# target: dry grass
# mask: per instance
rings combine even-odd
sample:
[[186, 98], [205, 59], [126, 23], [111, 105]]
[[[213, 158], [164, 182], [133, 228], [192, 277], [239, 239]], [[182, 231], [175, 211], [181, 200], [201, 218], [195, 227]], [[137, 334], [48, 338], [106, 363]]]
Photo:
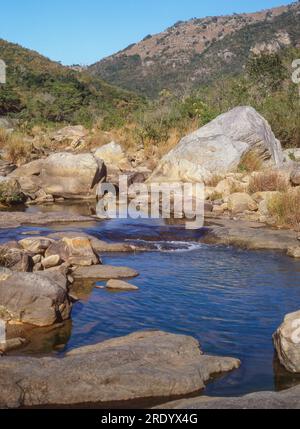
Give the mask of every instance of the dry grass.
[[292, 189], [287, 192], [282, 193], [272, 198], [269, 203], [269, 210], [270, 214], [274, 217], [278, 225], [286, 227], [291, 227], [296, 230], [300, 230], [300, 191], [296, 189]]
[[250, 173], [255, 171], [259, 171], [263, 168], [263, 163], [259, 154], [254, 151], [250, 151], [243, 156], [238, 167], [238, 171]]
[[283, 192], [287, 191], [289, 185], [287, 180], [280, 172], [276, 171], [264, 171], [254, 175], [251, 179], [249, 185], [249, 191], [252, 195], [257, 192], [269, 192], [276, 191]]
[[205, 181], [205, 185], [209, 187], [216, 187], [224, 178], [223, 176], [216, 174], [209, 179]]
[[15, 133], [8, 133], [4, 130], [0, 128], [0, 148], [4, 150], [6, 159], [11, 162], [17, 164], [29, 160], [31, 156], [32, 149], [29, 143], [25, 141], [23, 137], [19, 134]]

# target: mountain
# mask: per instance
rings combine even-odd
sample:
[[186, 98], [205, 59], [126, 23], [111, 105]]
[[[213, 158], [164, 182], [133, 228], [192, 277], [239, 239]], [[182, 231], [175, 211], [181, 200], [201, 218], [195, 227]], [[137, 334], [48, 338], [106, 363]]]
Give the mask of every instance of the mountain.
[[58, 63], [48, 59], [38, 53], [0, 39], [0, 59], [4, 60], [7, 66], [7, 83], [0, 86], [0, 115], [9, 116], [28, 124], [57, 122], [80, 123], [90, 125], [96, 120], [121, 122], [143, 101], [137, 96], [127, 91], [113, 86], [96, 77], [91, 76], [83, 70], [79, 71], [71, 67], [65, 67]]
[[283, 47], [300, 46], [300, 2], [290, 5], [250, 14], [236, 14], [231, 16], [211, 17], [200, 19], [193, 19], [186, 22], [179, 22], [162, 33], [155, 35], [148, 35], [141, 42], [131, 45], [124, 50], [90, 66], [88, 71], [94, 76], [100, 76], [112, 84], [155, 98], [162, 90], [167, 89], [177, 93], [184, 93], [202, 84], [206, 84], [216, 80], [220, 76], [237, 74], [241, 72], [251, 53], [258, 53], [263, 51], [276, 52]]

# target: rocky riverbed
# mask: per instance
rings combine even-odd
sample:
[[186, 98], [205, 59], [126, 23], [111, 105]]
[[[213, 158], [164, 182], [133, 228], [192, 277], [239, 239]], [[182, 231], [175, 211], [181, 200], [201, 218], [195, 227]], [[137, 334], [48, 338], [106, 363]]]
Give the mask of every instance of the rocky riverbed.
[[[17, 351], [14, 343], [10, 355], [2, 361], [8, 373], [12, 372], [18, 378], [22, 376], [13, 369], [16, 359], [23, 362], [24, 357], [12, 357], [21, 354], [29, 355], [23, 363], [39, 368], [43, 364], [39, 357], [47, 353], [63, 353], [63, 360], [53, 357], [47, 358], [50, 366], [61, 364], [71, 356], [81, 355], [81, 348], [95, 343], [88, 351], [96, 355], [102, 348], [102, 341], [114, 337], [126, 338], [127, 334], [143, 329], [159, 329], [181, 335], [187, 334], [197, 338], [205, 351], [215, 356], [233, 356], [231, 369], [236, 368], [231, 374], [208, 384], [204, 393], [215, 395], [241, 394], [256, 390], [282, 389], [300, 382], [277, 363], [273, 369], [273, 353], [272, 335], [288, 312], [297, 310], [297, 281], [299, 273], [299, 263], [285, 255], [287, 248], [297, 243], [297, 234], [280, 231], [250, 222], [243, 223], [208, 215], [204, 230], [191, 233], [179, 224], [168, 225], [160, 221], [95, 221], [94, 217], [84, 216], [84, 223], [80, 222], [80, 215], [64, 215], [64, 219], [70, 218], [70, 223], [45, 222], [50, 212], [50, 219], [55, 219], [58, 214], [51, 212], [51, 206], [46, 206], [41, 213], [34, 213], [33, 218], [44, 218], [43, 228], [31, 225], [32, 212], [22, 213], [22, 225], [5, 231], [5, 236], [29, 246], [36, 245], [41, 234], [56, 245], [64, 239], [71, 240], [76, 237], [89, 240], [96, 253], [101, 255], [102, 264], [77, 267], [72, 274], [74, 281], [68, 287], [73, 306], [71, 326], [68, 321], [49, 328], [10, 326], [11, 338], [22, 338], [26, 340]], [[114, 400], [123, 401], [157, 397], [172, 398], [201, 390], [210, 377], [206, 376], [186, 390], [154, 391], [151, 386], [148, 393], [143, 391], [131, 397], [124, 396], [117, 399], [105, 395], [96, 401], [92, 387], [85, 397], [75, 396], [70, 400], [72, 404], [87, 402], [107, 403]], [[54, 393], [38, 401], [28, 392], [38, 392], [38, 385], [24, 378], [24, 385], [21, 390], [28, 399], [21, 404], [19, 389], [12, 386], [14, 378], [10, 376], [12, 396], [7, 406], [61, 404], [61, 399]], [[118, 278], [131, 277], [129, 283], [139, 289], [132, 291], [105, 290], [106, 281], [114, 277]], [[156, 353], [158, 359], [163, 359], [168, 350], [153, 349], [150, 353]], [[251, 264], [256, 266], [255, 277], [251, 280]], [[286, 299], [286, 288], [289, 288], [289, 302], [282, 305]], [[242, 250], [232, 248], [227, 244], [238, 244]], [[268, 306], [271, 310], [266, 314], [266, 303], [274, 302]], [[276, 299], [281, 302], [280, 308], [275, 303]], [[178, 387], [187, 383], [179, 381]], [[222, 366], [218, 363], [219, 370], [224, 371]], [[240, 242], [233, 241], [238, 235]], [[256, 308], [259, 301], [263, 307]], [[250, 351], [256, 341], [257, 347]], [[187, 315], [183, 308], [189, 308]], [[92, 371], [98, 371], [97, 364]], [[26, 217], [30, 219], [26, 227]], [[72, 211], [78, 211], [78, 205]], [[160, 398], [160, 403], [167, 402]], [[261, 250], [244, 250], [248, 248]], [[86, 374], [91, 373], [87, 367]], [[178, 376], [172, 372], [172, 377]]]
[[[4, 355], [0, 360], [0, 407], [68, 406], [87, 405], [102, 406], [111, 402], [124, 404], [145, 399], [155, 405], [179, 398], [180, 402], [169, 403], [164, 407], [211, 408], [243, 407], [256, 408], [263, 399], [267, 407], [298, 407], [299, 363], [299, 346], [294, 337], [294, 327], [298, 323], [300, 291], [299, 195], [300, 189], [299, 164], [284, 153], [266, 120], [250, 107], [237, 107], [186, 137], [151, 169], [138, 156], [133, 159], [115, 142], [82, 153], [75, 144], [58, 153], [49, 153], [24, 165], [14, 165], [2, 161], [0, 229], [0, 312], [1, 332], [0, 351]], [[124, 176], [126, 186], [143, 184], [145, 190], [138, 197], [144, 201], [137, 213], [150, 208], [148, 191], [154, 183], [179, 181], [204, 184], [205, 225], [197, 230], [185, 230], [185, 219], [152, 220], [139, 218], [134, 219], [100, 220], [96, 215], [96, 198], [108, 207], [112, 194], [97, 186], [107, 182], [118, 186], [120, 175]], [[177, 215], [176, 194], [170, 200], [171, 214]], [[27, 203], [14, 211], [6, 206], [17, 202]], [[131, 189], [125, 198], [136, 201], [136, 194]], [[160, 198], [159, 207], [163, 213], [166, 208]], [[203, 392], [216, 398], [199, 397]], [[78, 205], [67, 202], [80, 198]], [[246, 395], [255, 391], [271, 392]], [[190, 199], [195, 202], [195, 195], [191, 191]]]

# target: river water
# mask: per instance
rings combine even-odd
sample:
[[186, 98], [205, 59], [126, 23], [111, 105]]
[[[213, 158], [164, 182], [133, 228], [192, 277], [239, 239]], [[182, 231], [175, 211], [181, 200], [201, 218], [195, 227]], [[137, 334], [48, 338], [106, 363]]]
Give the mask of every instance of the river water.
[[[167, 225], [160, 221], [140, 220], [111, 220], [93, 224], [77, 225], [68, 229], [85, 231], [99, 238], [111, 241], [135, 240], [141, 243], [151, 241], [154, 251], [134, 254], [111, 254], [103, 256], [103, 262], [114, 265], [127, 266], [137, 269], [141, 275], [131, 281], [140, 288], [138, 292], [110, 292], [85, 282], [77, 286], [81, 301], [74, 306], [71, 325], [62, 334], [58, 332], [51, 340], [43, 342], [42, 352], [54, 350], [61, 354], [74, 348], [99, 342], [114, 337], [122, 336], [138, 330], [157, 329], [179, 334], [191, 335], [199, 340], [204, 353], [237, 357], [242, 361], [241, 369], [211, 382], [206, 389], [205, 394], [226, 396], [243, 394], [260, 390], [280, 390], [300, 383], [300, 377], [289, 374], [280, 366], [275, 355], [271, 337], [287, 313], [300, 309], [300, 262], [276, 252], [246, 251], [235, 248], [203, 244], [199, 242], [203, 231], [187, 231], [181, 225]], [[55, 228], [23, 228], [1, 231], [0, 240], [18, 239], [31, 232], [47, 234]], [[96, 286], [105, 286], [100, 281]]]

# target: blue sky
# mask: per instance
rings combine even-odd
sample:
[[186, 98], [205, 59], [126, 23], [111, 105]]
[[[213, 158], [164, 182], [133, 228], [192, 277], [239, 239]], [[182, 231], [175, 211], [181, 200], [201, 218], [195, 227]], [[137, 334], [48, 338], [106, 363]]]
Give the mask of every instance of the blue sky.
[[54, 60], [67, 64], [90, 64], [102, 58], [118, 51], [150, 34], [159, 32], [179, 21], [197, 17], [255, 11], [290, 3], [290, 1], [280, 0], [216, 0], [212, 1], [200, 0], [0, 0], [0, 14], [1, 18], [0, 31], [0, 37], [9, 41], [18, 43], [28, 48], [34, 49]]

